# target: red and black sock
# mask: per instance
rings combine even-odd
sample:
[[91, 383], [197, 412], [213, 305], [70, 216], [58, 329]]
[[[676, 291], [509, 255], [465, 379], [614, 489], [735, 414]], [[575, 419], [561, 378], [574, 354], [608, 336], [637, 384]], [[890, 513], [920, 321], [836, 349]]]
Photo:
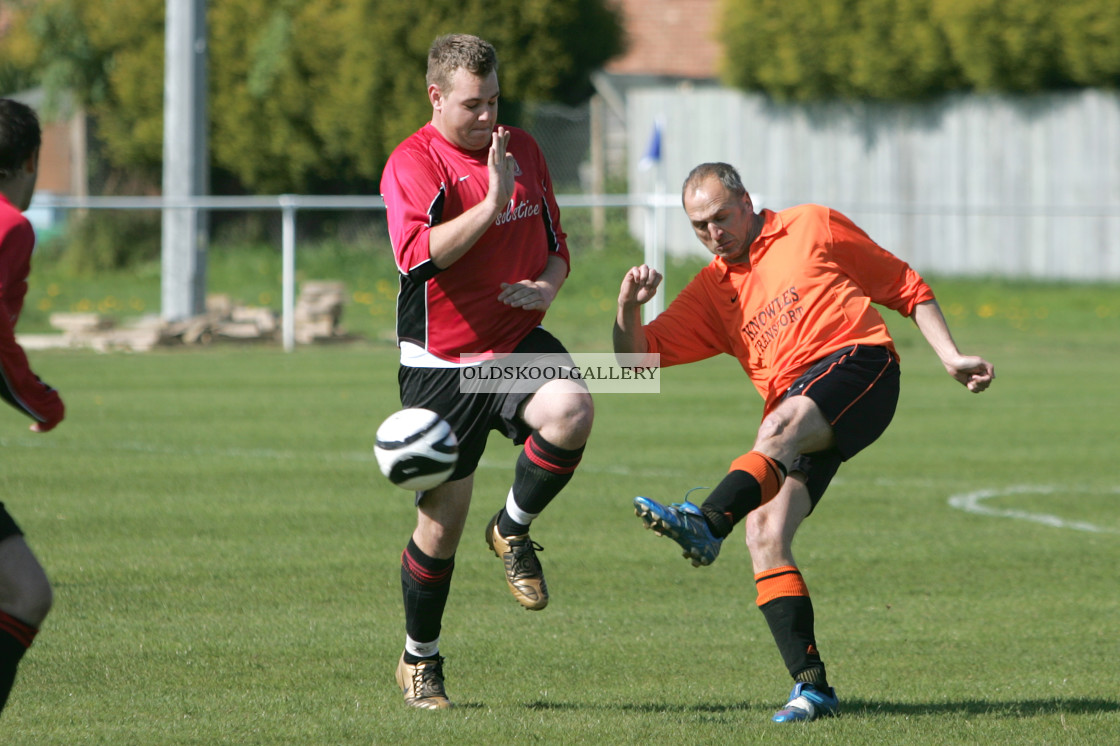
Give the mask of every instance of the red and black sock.
[[[513, 490], [514, 499], [518, 508], [528, 515], [538, 516], [571, 479], [582, 458], [584, 446], [574, 449], [560, 448], [545, 439], [535, 430], [526, 441], [516, 463]], [[528, 525], [512, 520], [503, 509], [499, 518], [498, 531], [502, 536], [513, 536], [527, 533]]]
[[19, 663], [36, 636], [38, 629], [27, 624], [0, 610], [0, 711], [2, 711], [15, 681], [16, 674]]
[[[403, 594], [407, 636], [419, 642], [435, 641], [440, 635], [442, 620], [454, 568], [454, 557], [447, 559], [438, 559], [426, 556], [411, 539], [401, 556], [401, 582]], [[414, 664], [419, 660], [405, 652], [406, 663]]]
[[732, 462], [728, 473], [700, 507], [715, 537], [722, 538], [730, 534], [734, 526], [750, 512], [769, 501], [779, 492], [787, 474], [786, 466], [758, 451], [751, 451], [739, 457]]
[[814, 612], [808, 589], [799, 570], [793, 566], [784, 566], [758, 573], [755, 578], [758, 595], [756, 602], [768, 624], [788, 671], [796, 682], [810, 683], [824, 690], [828, 689], [825, 668], [816, 645], [814, 626]]

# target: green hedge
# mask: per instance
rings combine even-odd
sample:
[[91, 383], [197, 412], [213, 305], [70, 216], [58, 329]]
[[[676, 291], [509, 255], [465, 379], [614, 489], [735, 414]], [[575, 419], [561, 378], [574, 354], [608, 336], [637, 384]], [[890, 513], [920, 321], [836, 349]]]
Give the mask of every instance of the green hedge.
[[1113, 0], [967, 0], [754, 0], [722, 0], [719, 38], [724, 46], [723, 75], [727, 84], [746, 90], [765, 92], [779, 99], [808, 100], [834, 97], [909, 100], [966, 90], [1023, 93], [1066, 88], [1091, 87], [1115, 88], [1120, 82], [1120, 4]]

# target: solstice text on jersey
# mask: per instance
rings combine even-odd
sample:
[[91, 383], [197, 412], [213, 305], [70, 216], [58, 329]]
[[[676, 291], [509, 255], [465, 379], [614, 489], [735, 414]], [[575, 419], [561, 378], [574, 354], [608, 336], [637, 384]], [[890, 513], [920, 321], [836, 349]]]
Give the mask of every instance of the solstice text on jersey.
[[502, 225], [512, 221], [536, 216], [540, 215], [541, 207], [540, 203], [532, 203], [527, 200], [523, 200], [515, 205], [512, 200], [506, 209], [495, 218], [495, 225]]

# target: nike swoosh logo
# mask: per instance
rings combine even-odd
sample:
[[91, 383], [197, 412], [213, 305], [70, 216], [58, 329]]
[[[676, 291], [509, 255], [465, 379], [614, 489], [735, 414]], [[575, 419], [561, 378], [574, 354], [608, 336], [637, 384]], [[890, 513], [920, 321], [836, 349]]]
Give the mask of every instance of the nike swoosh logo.
[[458, 178], [458, 182], [462, 182], [471, 177], [468, 173], [468, 175], [462, 176]]

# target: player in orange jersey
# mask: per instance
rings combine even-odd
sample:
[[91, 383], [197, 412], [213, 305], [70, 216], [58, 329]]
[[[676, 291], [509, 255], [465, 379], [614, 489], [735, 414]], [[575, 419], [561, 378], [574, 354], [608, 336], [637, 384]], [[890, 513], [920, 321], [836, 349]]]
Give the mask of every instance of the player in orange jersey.
[[995, 376], [991, 362], [959, 352], [931, 289], [911, 267], [876, 244], [843, 214], [817, 204], [757, 213], [736, 169], [724, 163], [705, 163], [692, 170], [682, 186], [683, 205], [697, 236], [714, 257], [655, 320], [643, 327], [640, 308], [654, 296], [662, 275], [645, 265], [631, 268], [622, 280], [613, 337], [616, 353], [659, 353], [662, 367], [693, 362], [723, 353], [735, 356], [766, 402], [753, 448], [733, 461], [728, 473], [699, 507], [688, 501], [666, 506], [643, 496], [634, 499], [636, 511], [649, 529], [675, 539], [695, 566], [711, 564], [735, 524], [745, 519], [759, 605], [795, 684], [788, 703], [773, 716], [775, 722], [803, 721], [837, 713], [839, 704], [816, 646], [812, 603], [790, 548], [796, 531], [818, 503], [840, 465], [877, 439], [892, 419], [899, 392], [898, 354], [875, 303], [911, 317], [950, 375], [975, 393], [986, 390]]

